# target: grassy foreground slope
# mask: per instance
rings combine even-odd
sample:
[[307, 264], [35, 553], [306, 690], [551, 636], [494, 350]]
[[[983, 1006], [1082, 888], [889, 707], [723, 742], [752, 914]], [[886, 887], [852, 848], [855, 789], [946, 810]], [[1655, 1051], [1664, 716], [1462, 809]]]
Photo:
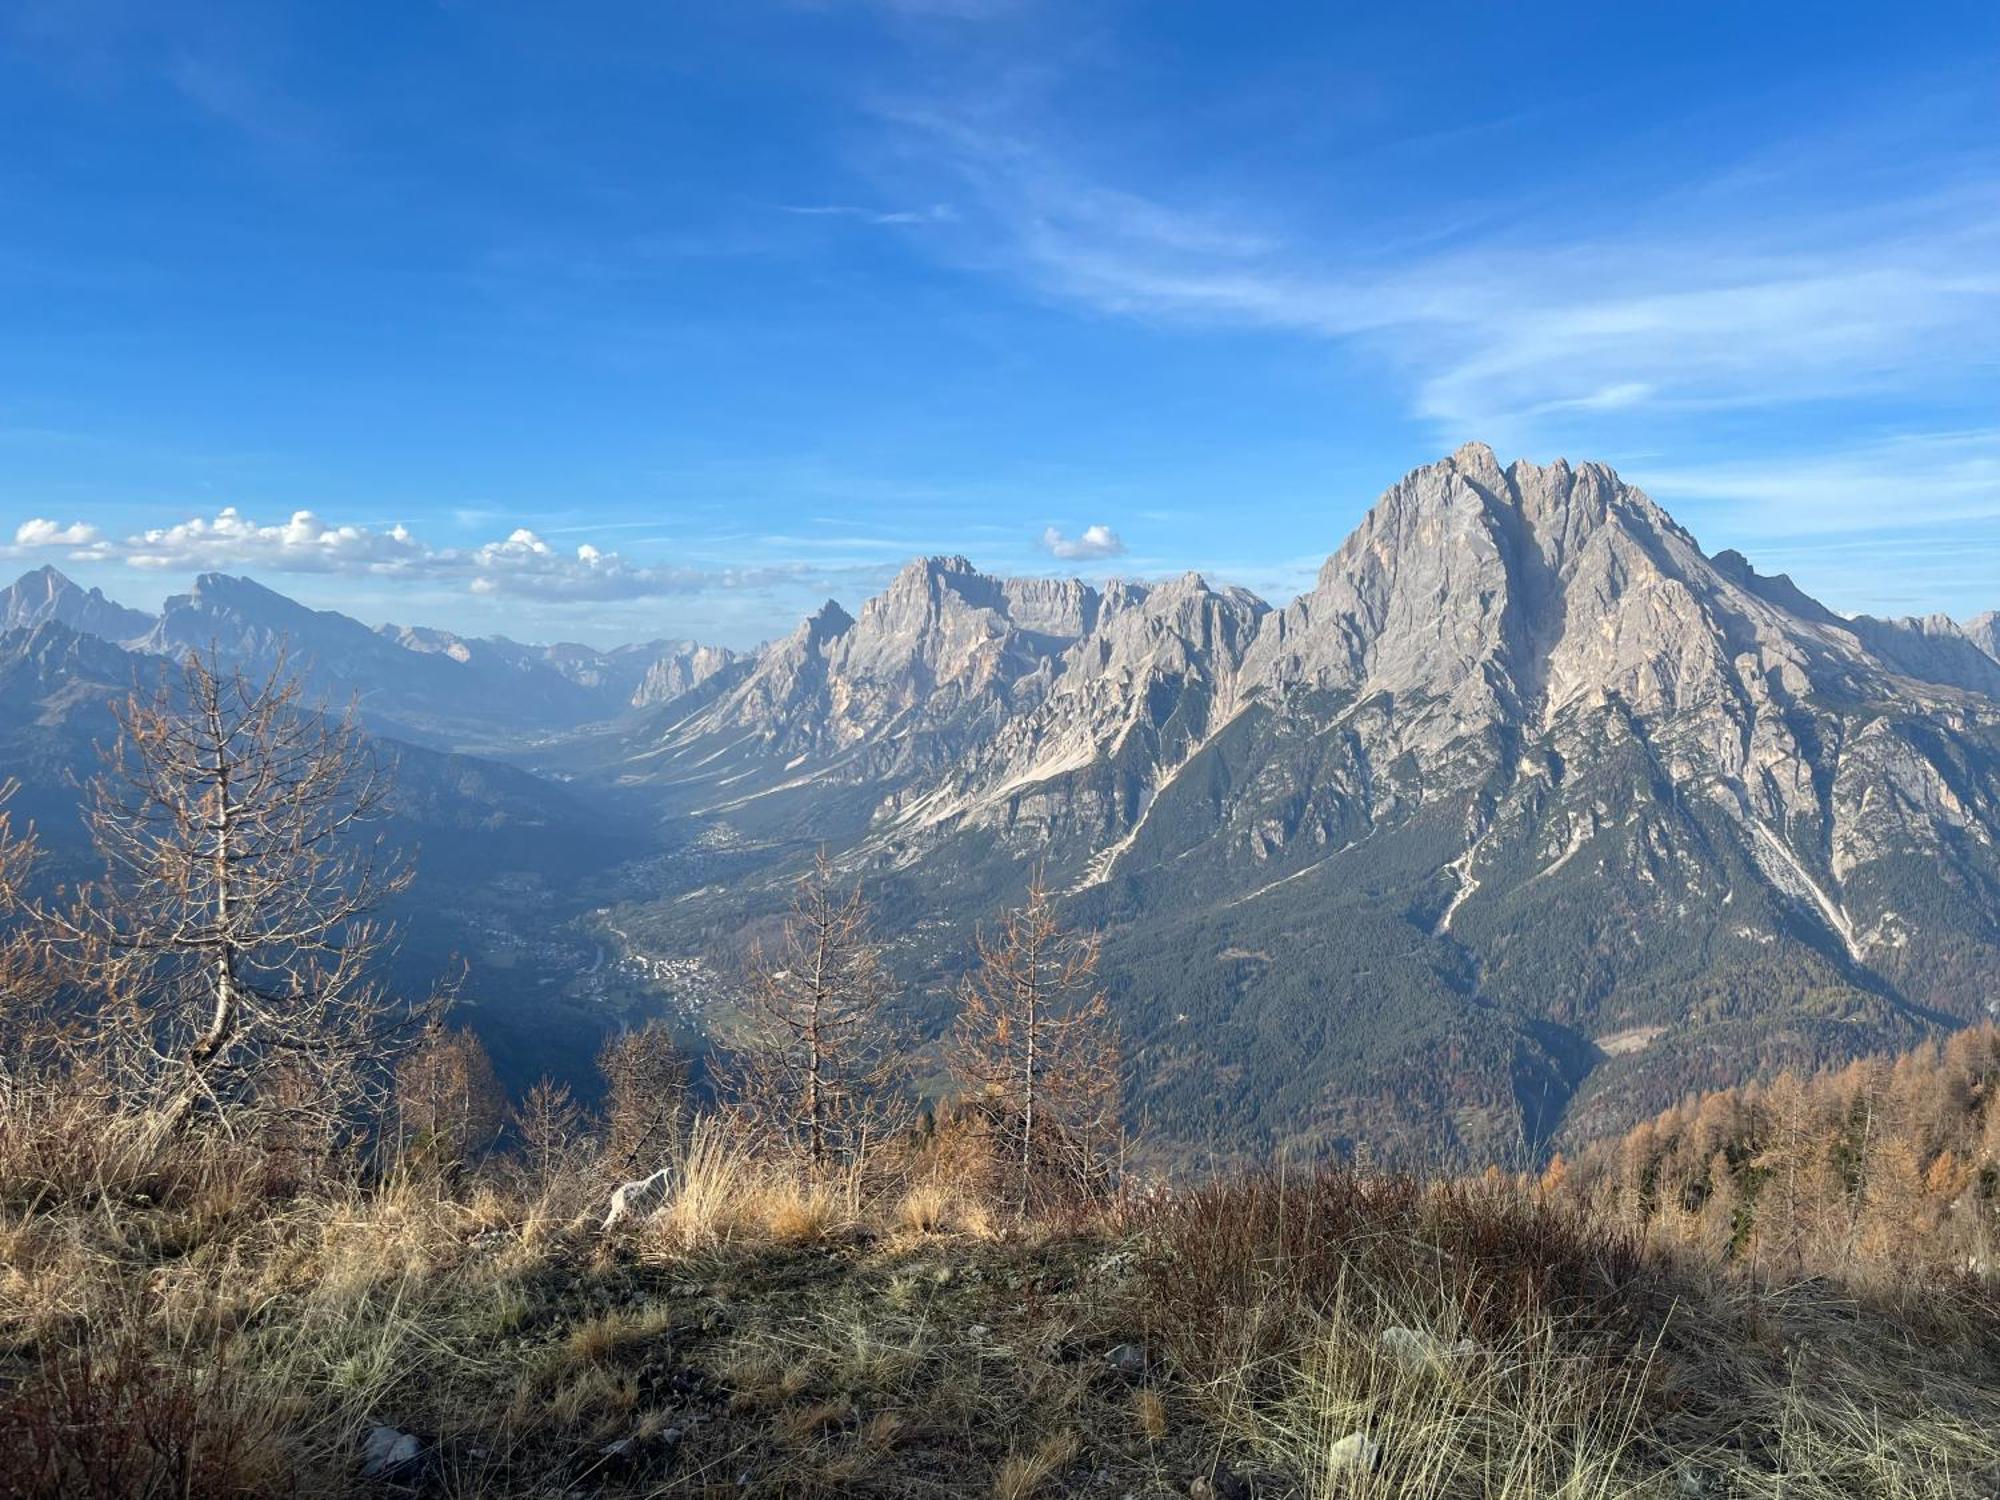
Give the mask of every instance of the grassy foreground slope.
[[1697, 1244], [1626, 1228], [1555, 1183], [1500, 1178], [1435, 1185], [1338, 1169], [1246, 1176], [1025, 1223], [990, 1205], [965, 1142], [892, 1147], [835, 1182], [757, 1161], [712, 1121], [692, 1130], [659, 1213], [604, 1231], [601, 1182], [500, 1161], [456, 1175], [405, 1170], [371, 1182], [284, 1184], [254, 1146], [215, 1147], [122, 1176], [118, 1121], [72, 1118], [6, 1137], [0, 1171], [0, 1490], [13, 1495], [1172, 1496], [1975, 1497], [2000, 1488], [2000, 1297], [1991, 1281], [1912, 1265], [1891, 1275], [1859, 1249], [1840, 1273], [1777, 1273]]

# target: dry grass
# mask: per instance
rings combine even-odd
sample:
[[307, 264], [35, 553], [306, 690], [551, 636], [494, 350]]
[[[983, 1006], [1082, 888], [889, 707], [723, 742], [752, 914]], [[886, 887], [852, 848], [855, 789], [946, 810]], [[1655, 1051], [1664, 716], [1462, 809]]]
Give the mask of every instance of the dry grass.
[[[424, 1439], [427, 1485], [442, 1495], [630, 1494], [1053, 1496], [1099, 1480], [1134, 1496], [1181, 1495], [1232, 1468], [1257, 1475], [1260, 1494], [1385, 1499], [1696, 1500], [1971, 1500], [2000, 1483], [2000, 1368], [1993, 1289], [1964, 1281], [1768, 1283], [1679, 1249], [1670, 1253], [1506, 1185], [1437, 1186], [1337, 1172], [1239, 1179], [1162, 1196], [1130, 1226], [1025, 1225], [990, 1212], [938, 1155], [894, 1157], [831, 1181], [758, 1157], [720, 1123], [695, 1124], [658, 1217], [606, 1236], [588, 1211], [553, 1219], [550, 1201], [601, 1204], [603, 1187], [410, 1173], [325, 1178], [310, 1194], [282, 1184], [255, 1152], [216, 1142], [150, 1164], [113, 1122], [93, 1149], [81, 1122], [50, 1111], [33, 1150], [0, 1140], [0, 1485], [28, 1496], [350, 1494], [366, 1427], [383, 1420]], [[1122, 1370], [1106, 1356], [1125, 1343], [1153, 1356]]]
[[1163, 1334], [1212, 1420], [1260, 1463], [1314, 1497], [1563, 1497], [1568, 1500], [1709, 1495], [1794, 1500], [1985, 1496], [2000, 1482], [2000, 1353], [1981, 1330], [1999, 1309], [1989, 1289], [1932, 1286], [1919, 1301], [1867, 1301], [1830, 1284], [1760, 1285], [1719, 1265], [1644, 1253], [1635, 1241], [1501, 1187], [1435, 1186], [1329, 1170], [1300, 1179], [1250, 1178], [1185, 1195], [1157, 1210], [1152, 1276]]
[[911, 1185], [894, 1206], [890, 1221], [893, 1231], [912, 1240], [958, 1235], [988, 1241], [1000, 1238], [1004, 1219], [989, 1200], [964, 1181], [955, 1181], [935, 1172]]
[[1165, 1400], [1158, 1391], [1143, 1388], [1133, 1392], [1131, 1401], [1134, 1427], [1148, 1442], [1157, 1443], [1167, 1436], [1168, 1418]]
[[1045, 1491], [1078, 1454], [1080, 1443], [1075, 1433], [1064, 1431], [1044, 1439], [1027, 1452], [1012, 1453], [1004, 1461], [995, 1477], [992, 1492], [996, 1500], [1029, 1500]]
[[746, 1226], [745, 1205], [757, 1177], [758, 1165], [744, 1144], [712, 1118], [698, 1121], [690, 1134], [669, 1201], [651, 1221], [651, 1228], [664, 1243], [682, 1249], [702, 1248], [725, 1242]]

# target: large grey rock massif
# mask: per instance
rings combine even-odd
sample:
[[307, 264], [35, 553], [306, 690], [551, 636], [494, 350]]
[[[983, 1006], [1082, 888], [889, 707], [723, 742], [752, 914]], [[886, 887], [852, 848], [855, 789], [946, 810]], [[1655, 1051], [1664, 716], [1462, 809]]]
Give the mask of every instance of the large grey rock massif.
[[1484, 1158], [1539, 1151], [1559, 1135], [1618, 1124], [1696, 1087], [1854, 1053], [1987, 1013], [2000, 986], [2000, 683], [1991, 622], [1846, 620], [1732, 553], [1710, 559], [1671, 517], [1601, 464], [1510, 464], [1475, 444], [1393, 486], [1300, 598], [1281, 610], [1197, 578], [1105, 589], [988, 579], [957, 557], [915, 562], [853, 619], [832, 606], [770, 649], [732, 690], [629, 730], [602, 771], [663, 788], [700, 839], [738, 851], [731, 878], [642, 913], [662, 945], [714, 930], [725, 904], [776, 904], [783, 875], [820, 840], [873, 882], [887, 917], [938, 933], [908, 956], [915, 971], [943, 979], [974, 920], [1041, 868], [1081, 920], [1103, 925], [1138, 1111], [1159, 1140], [1242, 1152], [1352, 1142]]
[[154, 621], [43, 573], [0, 596], [18, 663], [0, 654], [0, 711], [20, 675], [23, 746], [55, 743], [40, 727], [90, 704], [52, 685], [65, 666], [115, 676], [65, 624], [156, 652], [212, 643], [254, 665], [286, 645], [330, 691], [354, 690], [375, 724], [503, 749], [617, 800], [620, 825], [664, 840], [638, 888], [618, 887], [614, 936], [650, 955], [722, 956], [789, 903], [791, 880], [821, 848], [866, 880], [916, 1023], [941, 1030], [976, 926], [1040, 871], [1078, 923], [1098, 928], [1128, 1066], [1131, 1113], [1152, 1149], [1211, 1159], [1367, 1144], [1382, 1153], [1519, 1161], [1657, 1108], [1691, 1090], [1903, 1044], [1927, 1030], [1992, 1015], [2000, 992], [2000, 619], [1848, 620], [1732, 551], [1710, 556], [1660, 507], [1600, 464], [1509, 464], [1471, 444], [1390, 488], [1301, 596], [1281, 609], [1193, 574], [1157, 584], [998, 579], [953, 556], [915, 560], [854, 614], [831, 602], [753, 656], [665, 640], [610, 652], [363, 625], [209, 574]]

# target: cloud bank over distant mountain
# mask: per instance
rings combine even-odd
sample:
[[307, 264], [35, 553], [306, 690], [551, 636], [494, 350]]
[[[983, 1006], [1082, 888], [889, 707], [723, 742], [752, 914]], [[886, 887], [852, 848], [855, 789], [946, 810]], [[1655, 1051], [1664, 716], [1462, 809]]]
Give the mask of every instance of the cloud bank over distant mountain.
[[142, 570], [196, 572], [237, 569], [461, 584], [478, 594], [556, 601], [618, 601], [759, 585], [798, 577], [806, 570], [782, 567], [710, 569], [638, 562], [586, 542], [571, 549], [558, 548], [530, 529], [518, 527], [503, 539], [469, 547], [434, 547], [400, 524], [384, 528], [326, 522], [310, 510], [297, 510], [283, 523], [261, 524], [233, 507], [223, 507], [211, 518], [198, 517], [113, 540], [90, 523], [35, 517], [21, 524], [0, 556], [18, 558], [53, 554], [75, 562], [115, 563]]

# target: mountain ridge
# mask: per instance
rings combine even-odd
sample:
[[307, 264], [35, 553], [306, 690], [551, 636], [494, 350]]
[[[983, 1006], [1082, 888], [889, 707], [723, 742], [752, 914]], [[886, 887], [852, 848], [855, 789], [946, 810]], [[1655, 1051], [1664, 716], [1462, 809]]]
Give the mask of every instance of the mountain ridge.
[[213, 649], [229, 662], [257, 673], [273, 669], [282, 657], [304, 674], [314, 695], [336, 702], [353, 699], [372, 724], [417, 743], [486, 748], [509, 737], [560, 732], [681, 697], [742, 661], [742, 653], [693, 641], [660, 639], [601, 650], [568, 642], [529, 646], [501, 636], [465, 637], [437, 628], [386, 625], [373, 629], [335, 610], [314, 610], [248, 577], [212, 571], [199, 574], [188, 591], [170, 596], [156, 616], [119, 605], [48, 566], [31, 571], [0, 592], [0, 631], [54, 621], [142, 654], [162, 657]]
[[[1246, 1080], [1231, 1103], [1268, 1142], [1382, 1138], [1478, 1155], [1545, 1144], [1577, 1121], [1621, 1121], [1748, 1058], [1809, 1063], [1891, 1044], [1939, 1020], [1981, 1015], [2000, 956], [2000, 703], [1957, 635], [1918, 651], [1919, 629], [1845, 620], [1731, 553], [1712, 560], [1669, 514], [1602, 464], [1501, 464], [1484, 445], [1470, 445], [1392, 485], [1300, 598], [1279, 609], [1193, 581], [1078, 590], [1024, 629], [1004, 580], [969, 576], [960, 558], [919, 560], [839, 631], [802, 627], [702, 710], [638, 729], [595, 773], [656, 786], [693, 833], [742, 850], [738, 883], [665, 901], [645, 913], [661, 943], [679, 942], [821, 841], [897, 906], [956, 932], [1039, 869], [1107, 933], [1107, 959], [1155, 1109], [1187, 1118], [1220, 1075]], [[1304, 1098], [1294, 1056], [1269, 1049], [1313, 1015]], [[1406, 1014], [1393, 1022], [1379, 1011], [1386, 955], [1419, 961], [1389, 987]], [[1355, 1102], [1362, 1080], [1395, 1080], [1397, 1099]]]
[[[1670, 514], [1602, 463], [1511, 463], [1472, 443], [1390, 485], [1301, 595], [1280, 607], [1196, 574], [1143, 583], [997, 578], [953, 554], [914, 559], [852, 614], [833, 600], [754, 654], [666, 650], [617, 714], [592, 727], [546, 730], [573, 707], [481, 723], [517, 760], [646, 805], [661, 852], [604, 920], [626, 949], [724, 963], [819, 849], [871, 887], [921, 1030], [941, 1031], [971, 930], [1039, 871], [1079, 921], [1100, 929], [1140, 1113], [1172, 1150], [1377, 1149], [1475, 1160], [1533, 1155], [1759, 1069], [1837, 1061], [1992, 1013], [2000, 930], [2000, 623], [1844, 618], [1732, 551], [1709, 556]], [[165, 622], [250, 616], [242, 650], [268, 651], [272, 613], [318, 628], [433, 716], [467, 680], [522, 709], [521, 680], [572, 694], [591, 673], [625, 693], [636, 652], [583, 655], [411, 629], [370, 630], [204, 579], [202, 609], [170, 603]]]

